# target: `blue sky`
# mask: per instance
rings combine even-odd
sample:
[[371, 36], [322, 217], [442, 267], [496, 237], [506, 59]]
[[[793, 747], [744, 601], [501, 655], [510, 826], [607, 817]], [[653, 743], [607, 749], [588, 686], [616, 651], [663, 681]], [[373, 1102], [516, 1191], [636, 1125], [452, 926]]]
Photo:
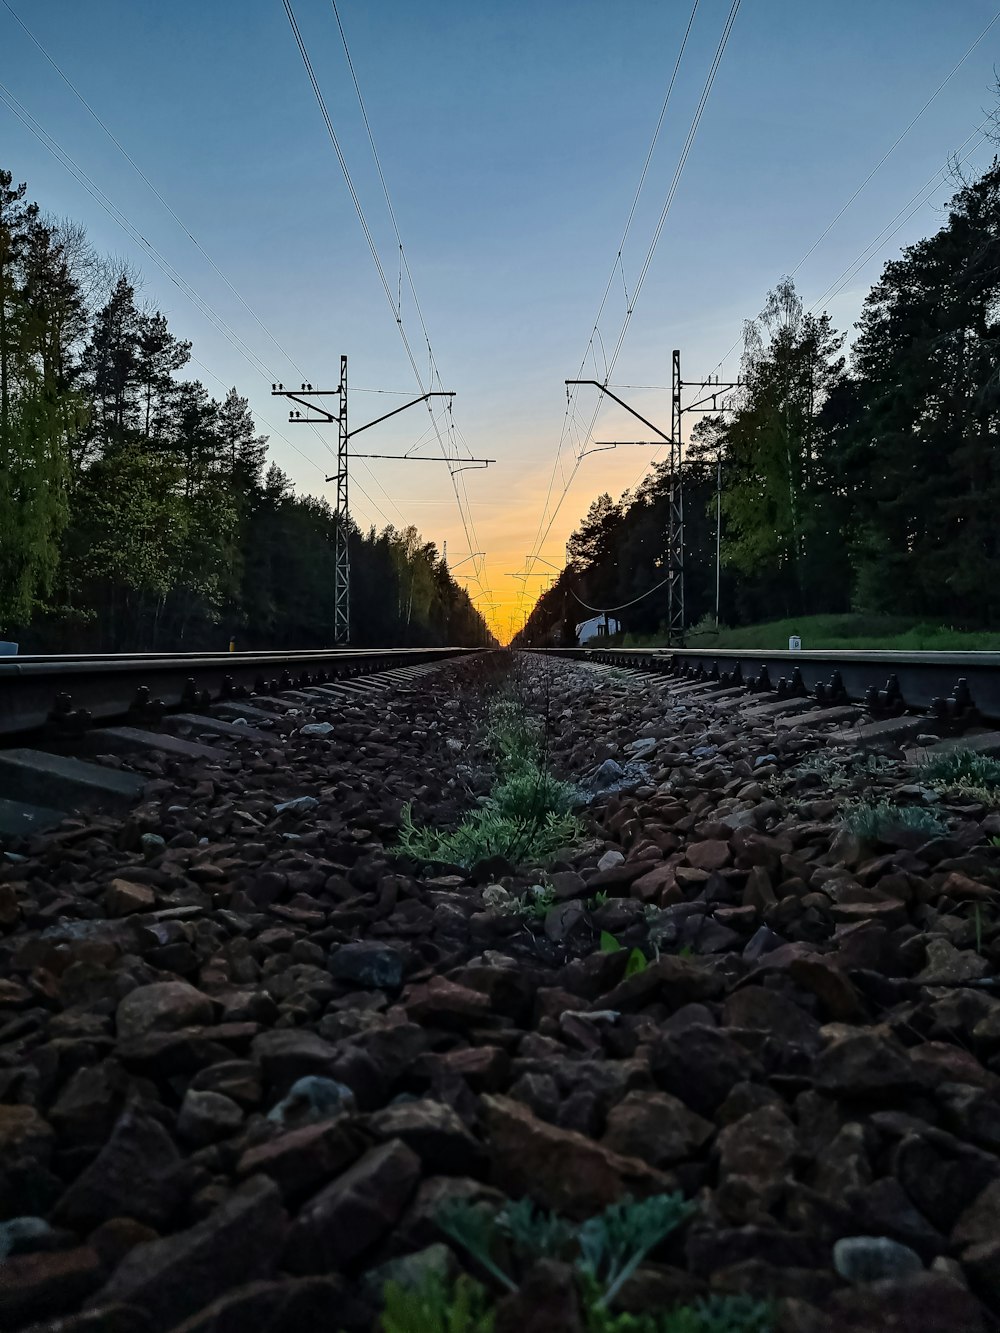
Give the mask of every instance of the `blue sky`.
[[[456, 390], [455, 419], [475, 453], [499, 460], [488, 472], [462, 472], [473, 547], [489, 554], [474, 593], [490, 587], [500, 629], [518, 612], [516, 571], [537, 535], [566, 406], [563, 381], [579, 368], [688, 17], [692, 0], [507, 0], [338, 0], [424, 316], [446, 387]], [[265, 363], [267, 375], [249, 364], [0, 101], [0, 160], [48, 211], [84, 222], [96, 248], [130, 258], [144, 273], [144, 293], [224, 385], [236, 384], [260, 415], [312, 458], [309, 463], [274, 436], [271, 454], [303, 490], [321, 494], [331, 458], [316, 435], [286, 424], [269, 379], [321, 381], [334, 383], [341, 352], [350, 354], [350, 379], [358, 387], [413, 391], [413, 375], [279, 0], [152, 5], [125, 0], [9, 0], [281, 346], [280, 352], [0, 5], [1, 78], [12, 94]], [[835, 6], [792, 0], [744, 0], [629, 330], [613, 382], [667, 385], [671, 347], [683, 348], [685, 377], [714, 369], [778, 278], [793, 269], [998, 11], [995, 0], [842, 0]], [[986, 118], [1000, 39], [999, 21], [794, 276], [808, 305], [817, 300]], [[398, 282], [397, 250], [328, 0], [293, 0], [296, 14], [393, 290]], [[470, 548], [445, 466], [358, 462], [351, 504], [359, 523], [414, 523], [458, 561]], [[702, 0], [622, 263], [631, 293], [729, 8], [729, 0]], [[559, 565], [566, 537], [595, 494], [633, 485], [649, 458], [632, 449], [585, 459], [540, 554]], [[827, 307], [846, 330], [885, 259], [937, 225], [951, 187], [943, 182]], [[420, 409], [364, 438], [365, 445], [398, 453], [426, 432], [428, 417]], [[669, 420], [669, 394], [640, 388], [624, 395], [653, 420]], [[614, 343], [626, 302], [619, 275], [601, 325], [605, 345]], [[405, 400], [356, 393], [350, 407], [355, 424]], [[598, 437], [635, 437], [627, 417], [610, 409], [601, 415]], [[968, 171], [985, 165], [993, 151], [976, 136], [963, 151]], [[423, 367], [418, 321], [404, 290], [402, 315]], [[222, 386], [194, 365], [213, 392]], [[723, 367], [735, 375], [738, 350]]]

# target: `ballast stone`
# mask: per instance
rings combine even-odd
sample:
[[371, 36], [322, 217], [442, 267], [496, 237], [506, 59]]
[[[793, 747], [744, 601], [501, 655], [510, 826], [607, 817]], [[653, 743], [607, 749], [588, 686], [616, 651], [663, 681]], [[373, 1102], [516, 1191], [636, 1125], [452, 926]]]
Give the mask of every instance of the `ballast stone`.
[[305, 795], [274, 805], [275, 813], [282, 813], [289, 810], [298, 811], [304, 811], [316, 808], [319, 804], [318, 799], [309, 795]]
[[335, 1080], [316, 1075], [307, 1075], [297, 1079], [285, 1096], [268, 1112], [267, 1119], [289, 1127], [298, 1127], [355, 1110], [355, 1097], [353, 1091], [344, 1084]]
[[833, 1246], [833, 1264], [836, 1271], [847, 1280], [855, 1283], [904, 1278], [924, 1270], [924, 1265], [919, 1255], [910, 1247], [886, 1237], [856, 1236], [839, 1239]]
[[299, 729], [299, 734], [303, 736], [312, 737], [327, 737], [333, 733], [336, 729], [334, 725], [328, 722], [315, 722], [306, 724]]
[[116, 1027], [119, 1040], [135, 1039], [151, 1032], [167, 1032], [190, 1026], [199, 1026], [212, 1022], [214, 1009], [210, 999], [190, 984], [179, 980], [157, 983], [137, 988], [126, 995], [119, 1004], [116, 1013]]
[[338, 979], [373, 989], [397, 989], [402, 985], [403, 971], [403, 958], [397, 950], [389, 946], [363, 942], [354, 942], [339, 947], [331, 956], [328, 964], [331, 975]]

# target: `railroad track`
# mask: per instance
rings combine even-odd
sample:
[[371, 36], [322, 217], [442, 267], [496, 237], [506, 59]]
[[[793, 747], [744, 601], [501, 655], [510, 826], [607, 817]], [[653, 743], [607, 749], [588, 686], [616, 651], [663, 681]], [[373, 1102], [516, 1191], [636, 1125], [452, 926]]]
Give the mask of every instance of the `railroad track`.
[[[433, 668], [439, 662], [478, 651], [460, 648], [389, 648], [210, 654], [201, 653], [69, 656], [24, 656], [0, 661], [0, 742], [8, 748], [0, 749], [0, 836], [16, 836], [55, 824], [70, 810], [126, 805], [140, 797], [145, 778], [128, 770], [128, 756], [148, 754], [193, 759], [222, 754], [222, 748], [263, 738], [290, 705], [357, 701]], [[126, 755], [122, 769], [90, 762], [93, 755]]]
[[889, 721], [922, 714], [929, 728], [948, 731], [973, 725], [977, 720], [1000, 721], [1000, 654], [986, 652], [912, 653], [873, 651], [811, 651], [707, 650], [660, 648], [630, 649], [616, 648], [567, 648], [531, 650], [558, 657], [663, 674], [713, 690], [756, 693], [791, 712], [814, 705], [825, 710], [859, 704], [876, 720]]
[[[719, 1299], [714, 1327], [991, 1333], [1000, 1314], [995, 1206], [1000, 1167], [996, 1090], [1000, 1064], [1000, 814], [987, 802], [920, 789], [905, 762], [850, 751], [860, 726], [815, 719], [840, 708], [865, 726], [930, 727], [910, 713], [869, 723], [859, 702], [828, 707], [640, 669], [523, 657], [511, 669], [500, 654], [464, 664], [429, 661], [162, 716], [160, 725], [189, 731], [189, 756], [142, 768], [140, 804], [65, 821], [0, 858], [0, 1130], [6, 1131], [0, 1325], [14, 1333], [47, 1327], [101, 1327], [122, 1307], [156, 1333], [214, 1328], [231, 1315], [251, 1327], [372, 1329], [386, 1300], [387, 1255], [422, 1263], [431, 1241], [459, 1272], [478, 1262], [449, 1223], [450, 1201], [514, 1208], [524, 1199], [562, 1218], [570, 1254], [609, 1217], [640, 1223], [686, 1196], [666, 1264], [640, 1254], [635, 1287], [653, 1316]], [[403, 854], [399, 831], [411, 811], [419, 825], [452, 829], [488, 786], [490, 705], [503, 687], [545, 730], [551, 773], [587, 785], [580, 834], [546, 865], [494, 857], [443, 864]], [[502, 1232], [513, 1278], [484, 1297], [532, 1328], [570, 1326], [536, 1318], [543, 1283], [562, 1272]], [[864, 802], [870, 815], [902, 800], [922, 821], [852, 830], [844, 817]], [[579, 1313], [575, 1286], [558, 1297]]]

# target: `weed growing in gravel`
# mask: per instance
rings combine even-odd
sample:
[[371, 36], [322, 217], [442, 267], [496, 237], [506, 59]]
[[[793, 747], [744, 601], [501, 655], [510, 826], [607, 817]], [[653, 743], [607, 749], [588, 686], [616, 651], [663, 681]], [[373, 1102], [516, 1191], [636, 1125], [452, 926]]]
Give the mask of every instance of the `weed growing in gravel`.
[[457, 1201], [438, 1211], [437, 1224], [510, 1291], [517, 1291], [517, 1282], [493, 1259], [493, 1246], [498, 1233], [508, 1239], [515, 1253], [531, 1261], [540, 1257], [570, 1258], [591, 1287], [594, 1309], [606, 1307], [650, 1251], [693, 1212], [695, 1206], [677, 1193], [654, 1196], [639, 1202], [628, 1198], [577, 1226], [552, 1214], [537, 1212], [529, 1199], [507, 1207], [494, 1216], [470, 1203]]
[[484, 1288], [464, 1274], [450, 1284], [437, 1273], [427, 1273], [418, 1287], [408, 1287], [396, 1282], [387, 1283], [384, 1292], [385, 1307], [381, 1319], [381, 1333], [492, 1333], [495, 1325], [495, 1312], [490, 1306], [489, 1298]]
[[[538, 1209], [526, 1198], [495, 1213], [467, 1202], [455, 1201], [440, 1209], [435, 1219], [442, 1231], [467, 1252], [504, 1290], [516, 1294], [519, 1283], [493, 1255], [499, 1239], [508, 1257], [526, 1266], [544, 1257], [574, 1262], [587, 1333], [773, 1333], [772, 1307], [747, 1296], [714, 1296], [658, 1314], [611, 1313], [610, 1304], [650, 1252], [688, 1217], [695, 1207], [676, 1193], [637, 1201], [626, 1199], [579, 1225]], [[438, 1274], [428, 1273], [417, 1287], [407, 1289], [396, 1283], [387, 1283], [381, 1329], [388, 1333], [493, 1333], [494, 1311], [486, 1289], [465, 1274], [449, 1285]]]
[[414, 825], [410, 806], [403, 807], [399, 851], [422, 863], [443, 863], [469, 867], [481, 859], [498, 856], [514, 863], [525, 859], [540, 864], [550, 860], [558, 850], [571, 844], [580, 836], [581, 824], [575, 816], [548, 813], [531, 819], [514, 819], [498, 815], [488, 804], [466, 818], [455, 830], [448, 832]]
[[[624, 974], [625, 979], [643, 972], [648, 965], [648, 960], [642, 950], [634, 947], [629, 953]], [[607, 931], [602, 931], [599, 940], [599, 947], [601, 952], [610, 953], [620, 952], [624, 947], [614, 935]]]
[[1000, 803], [1000, 763], [997, 759], [968, 750], [959, 749], [948, 754], [937, 757], [920, 766], [917, 771], [919, 777], [938, 789], [958, 793], [991, 804]]
[[771, 1333], [773, 1326], [773, 1313], [770, 1305], [746, 1295], [713, 1295], [662, 1314], [612, 1314], [605, 1309], [587, 1309], [586, 1333]]
[[542, 731], [514, 701], [503, 697], [491, 706], [487, 740], [502, 776], [479, 809], [469, 814], [454, 830], [444, 831], [414, 824], [410, 806], [403, 809], [399, 851], [424, 863], [446, 863], [467, 867], [484, 858], [501, 857], [513, 863], [525, 860], [544, 865], [560, 849], [577, 841], [582, 831], [581, 822], [571, 812], [579, 797], [575, 786], [557, 779], [545, 770]]
[[534, 885], [521, 896], [513, 900], [512, 914], [534, 920], [543, 920], [551, 909], [555, 902], [555, 893], [551, 887], [540, 885]]
[[506, 778], [491, 791], [490, 798], [491, 807], [499, 814], [508, 819], [532, 819], [540, 809], [560, 815], [568, 814], [577, 800], [578, 794], [575, 787], [540, 770], [532, 771], [524, 770]]
[[913, 806], [897, 806], [887, 802], [870, 803], [860, 802], [847, 808], [843, 815], [843, 822], [849, 830], [865, 841], [877, 841], [896, 830], [910, 830], [925, 834], [930, 839], [947, 833], [947, 826], [943, 820], [925, 808]]

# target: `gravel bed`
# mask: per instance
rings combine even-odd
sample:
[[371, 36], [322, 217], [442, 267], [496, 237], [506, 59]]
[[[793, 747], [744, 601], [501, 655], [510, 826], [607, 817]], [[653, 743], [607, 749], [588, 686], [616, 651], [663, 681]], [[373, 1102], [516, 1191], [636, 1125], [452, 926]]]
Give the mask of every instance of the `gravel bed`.
[[[434, 1221], [445, 1202], [521, 1199], [581, 1222], [617, 1200], [681, 1190], [697, 1207], [623, 1286], [618, 1308], [659, 1311], [715, 1291], [773, 1298], [776, 1331], [972, 1333], [1000, 1328], [1000, 857], [1000, 815], [969, 799], [942, 799], [899, 761], [828, 747], [823, 729], [746, 720], [738, 707], [686, 687], [563, 662], [518, 659], [510, 676], [502, 653], [439, 669], [363, 702], [295, 704], [267, 741], [231, 744], [225, 764], [143, 760], [147, 792], [130, 815], [73, 818], [0, 859], [0, 1327], [75, 1333], [301, 1333], [373, 1330], [386, 1277], [471, 1267]], [[585, 838], [546, 867], [489, 862], [421, 869], [393, 853], [405, 802], [416, 818], [450, 826], [488, 792], [495, 775], [484, 735], [489, 703], [508, 682], [544, 729], [551, 771], [580, 785]], [[548, 1261], [499, 1302], [498, 1333], [583, 1333], [569, 1276]], [[947, 830], [933, 835], [901, 825], [866, 843], [842, 824], [843, 806], [860, 798], [932, 809]], [[649, 961], [626, 977], [635, 948]]]

